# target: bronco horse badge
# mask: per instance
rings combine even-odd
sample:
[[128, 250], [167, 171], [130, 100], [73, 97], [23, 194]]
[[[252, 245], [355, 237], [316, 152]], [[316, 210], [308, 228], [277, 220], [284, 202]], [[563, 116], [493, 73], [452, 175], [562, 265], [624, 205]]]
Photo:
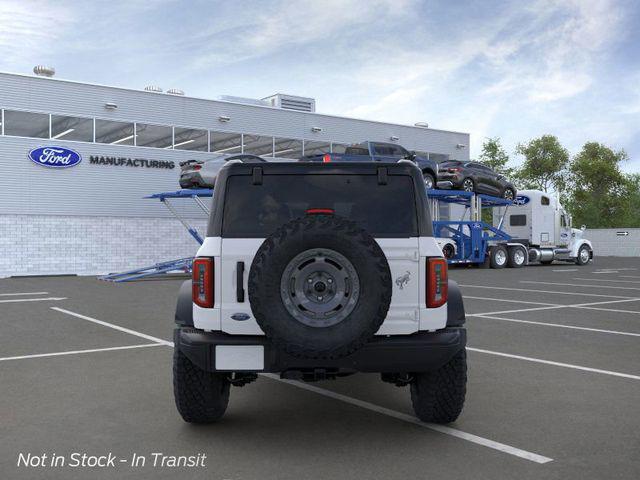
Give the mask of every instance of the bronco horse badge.
[[410, 272], [408, 271], [403, 275], [397, 278], [396, 278], [395, 282], [398, 287], [402, 290], [406, 284], [410, 281]]

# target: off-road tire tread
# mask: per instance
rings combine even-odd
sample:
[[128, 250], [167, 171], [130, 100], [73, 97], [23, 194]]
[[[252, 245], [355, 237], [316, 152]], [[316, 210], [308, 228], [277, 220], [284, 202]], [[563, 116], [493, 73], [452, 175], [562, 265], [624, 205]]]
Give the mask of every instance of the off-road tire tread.
[[414, 380], [411, 384], [411, 399], [416, 416], [424, 422], [444, 424], [454, 422], [461, 413], [465, 401], [467, 375], [466, 350], [462, 349], [447, 363], [438, 370], [431, 372], [424, 372], [415, 374]]
[[[259, 325], [276, 348], [282, 349], [292, 356], [311, 359], [333, 359], [347, 356], [360, 348], [372, 337], [382, 324], [386, 316], [391, 302], [392, 288], [390, 269], [383, 251], [371, 236], [354, 222], [338, 216], [328, 215], [311, 215], [301, 218], [295, 219], [285, 224], [268, 237], [258, 251], [252, 264], [248, 281], [249, 299], [252, 311]], [[357, 340], [322, 351], [300, 344], [293, 343], [289, 340], [281, 337], [271, 326], [263, 314], [265, 308], [262, 304], [260, 296], [255, 294], [258, 288], [260, 277], [266, 261], [273, 253], [275, 248], [286, 240], [288, 236], [296, 234], [301, 231], [308, 231], [318, 227], [325, 232], [331, 232], [353, 238], [362, 250], [364, 256], [375, 260], [377, 273], [387, 287], [381, 296], [375, 318], [362, 333]]]
[[176, 406], [183, 419], [190, 423], [211, 423], [220, 419], [224, 414], [228, 405], [230, 385], [225, 374], [209, 372], [204, 371], [192, 363], [179, 349], [174, 348], [173, 377], [174, 394]]

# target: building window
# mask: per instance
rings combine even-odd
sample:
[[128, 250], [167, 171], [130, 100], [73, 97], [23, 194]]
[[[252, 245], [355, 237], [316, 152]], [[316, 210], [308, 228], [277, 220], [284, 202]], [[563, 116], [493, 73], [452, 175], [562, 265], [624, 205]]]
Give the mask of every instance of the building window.
[[332, 143], [331, 146], [331, 153], [341, 154], [345, 154], [346, 148], [350, 146], [347, 144]]
[[93, 142], [93, 119], [56, 115], [51, 115], [51, 139], [57, 139], [73, 141]]
[[8, 110], [4, 110], [4, 134], [11, 136], [18, 136], [49, 139], [49, 115], [45, 114]]
[[304, 156], [313, 155], [321, 155], [325, 153], [330, 153], [331, 148], [331, 144], [329, 142], [309, 141], [304, 141]]
[[549, 206], [550, 205], [550, 201], [549, 197], [543, 196], [541, 198], [541, 205], [545, 206]]
[[125, 145], [134, 145], [134, 124], [132, 123], [107, 120], [96, 119], [95, 124], [95, 141], [98, 143]]
[[173, 133], [171, 127], [158, 125], [146, 124], [137, 123], [135, 132], [136, 144], [138, 146], [160, 148], [172, 148], [172, 139]]
[[212, 153], [229, 154], [236, 154], [242, 152], [242, 135], [240, 134], [219, 132], [210, 131], [210, 150]]
[[297, 159], [302, 156], [302, 152], [303, 142], [300, 140], [281, 138], [274, 138], [274, 157], [279, 158], [286, 158]]
[[243, 138], [244, 146], [243, 152], [246, 154], [251, 154], [260, 156], [273, 157], [273, 137], [260, 136], [244, 134]]
[[174, 128], [174, 144], [172, 148], [182, 150], [200, 151], [207, 152], [208, 150], [208, 132], [205, 130], [192, 129], [177, 127]]

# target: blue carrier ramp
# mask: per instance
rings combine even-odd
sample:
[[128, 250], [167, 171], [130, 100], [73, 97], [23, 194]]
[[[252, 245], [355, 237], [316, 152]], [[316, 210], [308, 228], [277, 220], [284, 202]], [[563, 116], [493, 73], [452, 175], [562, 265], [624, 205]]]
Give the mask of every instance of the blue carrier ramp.
[[[210, 210], [202, 200], [202, 198], [212, 197], [213, 193], [213, 189], [185, 189], [176, 191], [157, 193], [143, 197], [146, 199], [157, 199], [166, 206], [170, 212], [187, 230], [192, 237], [201, 245], [203, 240], [199, 232], [186, 221], [173, 206], [172, 200], [189, 198], [193, 200], [202, 211], [208, 216]], [[165, 274], [173, 272], [178, 272], [187, 273], [191, 272], [193, 257], [186, 257], [157, 263], [152, 265], [131, 270], [119, 273], [112, 273], [97, 278], [102, 280], [116, 282], [126, 282]]]
[[470, 220], [433, 220], [433, 226], [434, 236], [440, 238], [450, 238], [456, 243], [456, 252], [453, 258], [448, 259], [448, 264], [480, 264], [485, 262], [491, 244], [508, 242], [512, 237], [498, 227], [494, 227], [481, 220], [481, 211], [485, 208], [507, 207], [514, 203], [510, 200], [472, 192], [452, 190], [427, 190], [428, 197], [435, 202], [460, 205], [465, 207], [464, 217], [468, 211]]

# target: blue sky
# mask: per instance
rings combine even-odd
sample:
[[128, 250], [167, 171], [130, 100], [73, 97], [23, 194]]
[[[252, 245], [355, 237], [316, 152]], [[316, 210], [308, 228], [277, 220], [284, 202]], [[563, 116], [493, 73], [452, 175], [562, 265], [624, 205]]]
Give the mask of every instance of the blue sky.
[[555, 134], [573, 154], [587, 141], [595, 140], [630, 153], [624, 170], [640, 173], [640, 28], [640, 2], [607, 0], [471, 1], [359, 0], [194, 1], [140, 0], [96, 2], [0, 0], [0, 70], [27, 74], [36, 63], [56, 66], [58, 78], [137, 88], [150, 84], [184, 89], [188, 95], [212, 98], [227, 94], [260, 98], [276, 92], [315, 97], [319, 112], [409, 124], [425, 120], [432, 127], [472, 133], [471, 156], [477, 155], [485, 136], [499, 136], [511, 154], [516, 144], [546, 133]]

